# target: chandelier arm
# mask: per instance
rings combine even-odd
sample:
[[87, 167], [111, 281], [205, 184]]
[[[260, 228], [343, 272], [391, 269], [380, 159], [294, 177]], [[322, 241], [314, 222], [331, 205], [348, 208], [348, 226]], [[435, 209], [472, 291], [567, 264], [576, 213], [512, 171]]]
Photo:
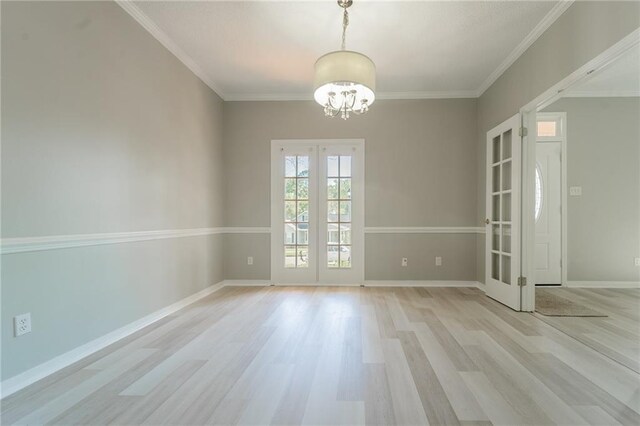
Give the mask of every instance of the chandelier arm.
[[341, 107], [338, 107], [334, 106], [333, 102], [331, 101], [331, 97], [328, 97], [327, 101], [328, 105], [332, 108], [330, 109], [339, 110], [340, 110]]

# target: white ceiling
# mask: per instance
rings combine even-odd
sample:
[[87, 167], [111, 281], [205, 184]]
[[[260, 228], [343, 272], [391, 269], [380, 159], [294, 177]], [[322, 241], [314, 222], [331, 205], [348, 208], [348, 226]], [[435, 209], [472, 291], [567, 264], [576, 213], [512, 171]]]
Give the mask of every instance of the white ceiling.
[[[568, 6], [571, 2], [540, 1], [393, 1], [356, 0], [350, 10], [350, 24], [347, 35], [347, 48], [359, 51], [371, 57], [377, 67], [377, 90], [379, 98], [473, 97], [483, 92]], [[311, 99], [314, 61], [323, 54], [340, 48], [342, 11], [333, 0], [320, 1], [200, 1], [140, 1], [119, 3], [209, 85], [226, 100], [259, 99]]]
[[614, 96], [631, 96], [636, 97], [640, 96], [640, 47], [636, 46], [612, 63], [600, 70], [592, 74], [585, 79], [569, 89], [565, 95], [571, 97], [591, 97]]

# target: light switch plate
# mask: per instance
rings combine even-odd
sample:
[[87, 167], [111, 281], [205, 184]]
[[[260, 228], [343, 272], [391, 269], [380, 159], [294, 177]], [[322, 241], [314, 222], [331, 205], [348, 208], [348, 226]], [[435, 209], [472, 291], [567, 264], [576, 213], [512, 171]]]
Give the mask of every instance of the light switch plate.
[[442, 266], [442, 257], [438, 256], [436, 257], [435, 258], [435, 265], [438, 266]]
[[247, 257], [247, 264], [249, 265], [253, 265], [253, 262], [254, 260], [252, 256], [248, 256], [250, 257]]
[[573, 186], [569, 188], [569, 195], [572, 196], [581, 196], [582, 194], [582, 187], [580, 186]]
[[408, 264], [408, 258], [402, 258], [401, 262], [401, 266], [404, 267], [406, 267]]

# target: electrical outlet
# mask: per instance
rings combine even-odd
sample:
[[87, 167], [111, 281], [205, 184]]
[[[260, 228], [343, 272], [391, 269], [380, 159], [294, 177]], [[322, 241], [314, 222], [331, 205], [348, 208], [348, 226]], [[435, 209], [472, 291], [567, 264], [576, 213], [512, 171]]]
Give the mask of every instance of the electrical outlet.
[[401, 265], [403, 267], [407, 267], [408, 265], [408, 258], [402, 258]]
[[253, 265], [253, 258], [254, 257], [250, 256], [248, 257], [247, 258], [247, 264], [249, 265]]
[[582, 187], [580, 186], [573, 186], [569, 188], [569, 195], [572, 196], [581, 196], [582, 194]]
[[14, 333], [15, 337], [17, 337], [25, 334], [31, 332], [31, 317], [29, 312], [24, 314], [18, 315], [14, 317]]
[[438, 266], [442, 266], [442, 257], [438, 256], [436, 257], [435, 258], [435, 265]]
[[636, 266], [640, 266], [640, 257], [636, 257], [634, 260], [635, 267]]

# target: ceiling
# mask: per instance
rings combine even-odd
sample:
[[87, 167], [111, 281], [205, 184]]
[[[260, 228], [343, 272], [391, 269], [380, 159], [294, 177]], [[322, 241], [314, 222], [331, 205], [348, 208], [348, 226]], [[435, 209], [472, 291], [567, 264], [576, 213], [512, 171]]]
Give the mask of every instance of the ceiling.
[[[356, 0], [350, 10], [350, 23], [347, 34], [347, 48], [365, 53], [377, 64], [377, 98], [477, 97], [568, 7], [569, 2], [541, 1], [386, 1]], [[167, 1], [118, 1], [124, 8], [211, 87], [226, 100], [281, 99], [310, 99], [312, 94], [313, 66], [318, 56], [340, 48], [342, 11], [333, 0], [319, 1]]]
[[592, 74], [569, 89], [564, 96], [575, 97], [631, 96], [636, 97], [640, 96], [640, 47], [636, 46], [612, 63], [600, 70]]

